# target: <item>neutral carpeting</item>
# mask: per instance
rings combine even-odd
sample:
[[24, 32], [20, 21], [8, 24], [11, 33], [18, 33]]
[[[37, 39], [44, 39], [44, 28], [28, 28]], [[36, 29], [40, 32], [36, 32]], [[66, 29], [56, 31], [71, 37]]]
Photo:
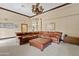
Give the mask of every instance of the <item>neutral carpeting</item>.
[[[34, 47], [29, 45], [29, 44], [26, 44], [21, 46], [20, 45], [16, 44], [14, 42], [16, 42], [16, 40], [14, 39], [4, 43], [0, 43], [0, 55], [2, 55], [2, 56], [79, 56], [79, 46], [76, 45], [68, 44], [68, 43], [64, 43], [62, 42], [60, 44], [53, 43], [50, 45], [47, 48], [44, 49], [44, 51], [40, 51], [40, 50]], [[13, 41], [15, 41], [13, 42]], [[1, 42], [1, 41], [0, 42]], [[6, 43], [6, 44], [5, 43]], [[5, 45], [4, 44], [5, 44]]]

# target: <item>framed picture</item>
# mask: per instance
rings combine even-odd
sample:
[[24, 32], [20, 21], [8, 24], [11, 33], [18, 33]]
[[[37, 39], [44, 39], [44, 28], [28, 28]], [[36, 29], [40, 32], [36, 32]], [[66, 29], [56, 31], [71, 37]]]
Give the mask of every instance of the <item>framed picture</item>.
[[21, 32], [28, 32], [28, 24], [21, 24]]
[[46, 25], [47, 31], [54, 31], [55, 29], [55, 24], [56, 23], [52, 22]]
[[14, 29], [18, 27], [16, 24], [12, 23], [0, 23], [0, 28], [3, 28]]
[[55, 24], [56, 25], [53, 21], [52, 23], [50, 23], [53, 31], [54, 29], [55, 31], [55, 26], [56, 28]]

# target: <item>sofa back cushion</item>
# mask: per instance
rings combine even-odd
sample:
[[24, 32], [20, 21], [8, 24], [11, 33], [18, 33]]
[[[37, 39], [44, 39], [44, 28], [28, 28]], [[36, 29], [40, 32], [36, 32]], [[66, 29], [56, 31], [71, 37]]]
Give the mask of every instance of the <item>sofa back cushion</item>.
[[51, 32], [53, 33], [49, 33], [50, 37], [62, 36], [62, 32]]

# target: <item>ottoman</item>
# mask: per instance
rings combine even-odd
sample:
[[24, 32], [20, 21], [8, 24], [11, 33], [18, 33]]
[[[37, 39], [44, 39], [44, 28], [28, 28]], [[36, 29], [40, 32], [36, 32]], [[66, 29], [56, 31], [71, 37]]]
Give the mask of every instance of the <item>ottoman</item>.
[[35, 47], [41, 49], [39, 50], [43, 51], [43, 49], [49, 45], [50, 43], [51, 45], [51, 40], [50, 39], [42, 38], [38, 38], [30, 40], [29, 39], [29, 44]]

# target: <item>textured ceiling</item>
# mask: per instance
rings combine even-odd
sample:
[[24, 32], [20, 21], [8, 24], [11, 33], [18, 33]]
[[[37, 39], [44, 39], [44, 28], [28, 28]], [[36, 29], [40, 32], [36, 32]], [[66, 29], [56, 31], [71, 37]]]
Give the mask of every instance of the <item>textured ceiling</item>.
[[[31, 16], [35, 15], [32, 13], [32, 5], [36, 4], [34, 3], [0, 3], [0, 7], [2, 7], [16, 12], [30, 16]], [[44, 9], [44, 11], [46, 11], [50, 9], [54, 8], [63, 4], [65, 3], [42, 3], [39, 5], [42, 5]]]

